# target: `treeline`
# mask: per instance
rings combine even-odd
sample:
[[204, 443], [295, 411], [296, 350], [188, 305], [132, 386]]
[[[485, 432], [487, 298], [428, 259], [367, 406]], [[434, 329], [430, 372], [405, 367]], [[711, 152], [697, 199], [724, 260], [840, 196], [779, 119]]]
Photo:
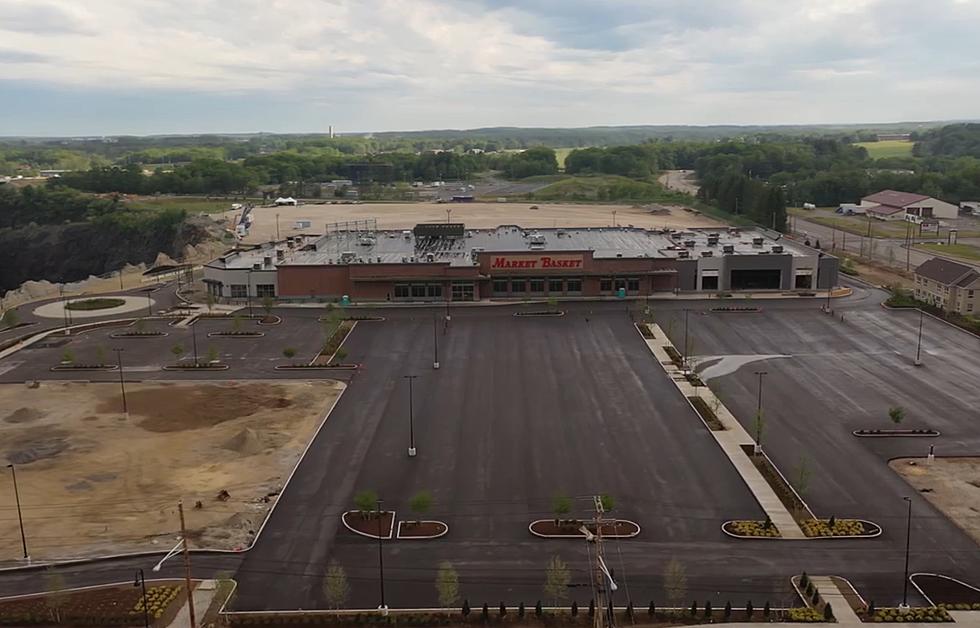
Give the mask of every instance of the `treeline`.
[[9, 186], [0, 186], [0, 228], [18, 228], [32, 223], [42, 225], [84, 221], [110, 214], [120, 209], [118, 201], [85, 195], [73, 190], [30, 186], [19, 189]]
[[139, 165], [102, 167], [64, 174], [53, 185], [98, 193], [157, 194], [226, 194], [245, 195], [264, 185], [276, 185], [286, 193], [292, 188], [303, 189], [309, 183], [348, 179], [361, 184], [465, 179], [480, 171], [499, 170], [509, 177], [516, 178], [557, 173], [558, 167], [554, 150], [538, 146], [521, 153], [467, 154], [453, 152], [387, 153], [364, 157], [338, 154], [331, 152], [298, 153], [289, 151], [248, 158], [238, 163], [214, 159], [198, 159], [171, 169], [157, 168], [153, 174], [145, 174]]
[[980, 124], [972, 123], [950, 125], [916, 134], [917, 141], [913, 147], [913, 155], [920, 157], [938, 156], [943, 157], [972, 157], [980, 159]]

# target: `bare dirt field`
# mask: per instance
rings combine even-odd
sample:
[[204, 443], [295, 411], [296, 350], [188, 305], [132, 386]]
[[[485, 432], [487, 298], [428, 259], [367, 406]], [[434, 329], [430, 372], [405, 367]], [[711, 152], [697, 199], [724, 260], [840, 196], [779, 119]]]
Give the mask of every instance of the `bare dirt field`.
[[[447, 220], [447, 211], [451, 210], [450, 219], [454, 222], [462, 222], [472, 228], [490, 228], [505, 224], [514, 224], [525, 227], [564, 227], [612, 226], [614, 210], [616, 224], [650, 228], [717, 227], [720, 223], [708, 217], [676, 207], [668, 207], [656, 213], [642, 206], [590, 204], [554, 204], [518, 202], [498, 203], [474, 202], [470, 203], [378, 203], [307, 205], [292, 207], [257, 207], [252, 214], [254, 221], [246, 242], [264, 242], [276, 237], [276, 218], [278, 214], [280, 237], [302, 233], [323, 233], [325, 224], [350, 220], [377, 219], [379, 229], [406, 229], [425, 222], [443, 222]], [[308, 220], [312, 223], [309, 229], [295, 229], [298, 220]], [[237, 212], [227, 212], [221, 215], [231, 222]]]
[[[33, 559], [66, 558], [143, 550], [170, 549], [179, 526], [176, 503], [183, 499], [188, 527], [195, 545], [231, 549], [248, 544], [318, 425], [344, 386], [334, 381], [290, 383], [254, 382], [174, 383], [170, 382], [131, 384], [126, 387], [130, 418], [123, 416], [119, 386], [106, 383], [43, 383], [37, 388], [11, 384], [0, 386], [0, 464], [15, 463], [29, 551]], [[0, 561], [18, 558], [22, 552], [8, 469], [0, 475]], [[227, 500], [217, 497], [222, 490], [228, 493]]]
[[980, 457], [957, 457], [953, 458], [937, 458], [930, 464], [923, 458], [911, 458], [897, 459], [890, 462], [891, 467], [951, 520], [964, 530], [976, 541], [980, 544]]

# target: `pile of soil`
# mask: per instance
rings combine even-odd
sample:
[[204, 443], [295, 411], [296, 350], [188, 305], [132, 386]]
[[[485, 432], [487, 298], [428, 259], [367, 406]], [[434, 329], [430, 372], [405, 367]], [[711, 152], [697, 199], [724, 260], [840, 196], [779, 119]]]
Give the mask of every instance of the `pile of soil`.
[[[210, 427], [228, 421], [254, 414], [263, 409], [283, 409], [292, 405], [281, 386], [252, 386], [247, 383], [205, 385], [181, 389], [178, 394], [168, 386], [127, 392], [129, 412], [146, 418], [139, 423], [142, 428], [152, 432], [171, 432]], [[97, 410], [102, 413], [116, 412], [122, 403], [118, 395], [101, 404]]]
[[244, 455], [253, 455], [261, 453], [265, 448], [260, 438], [254, 429], [246, 427], [222, 444], [223, 448], [231, 450]]

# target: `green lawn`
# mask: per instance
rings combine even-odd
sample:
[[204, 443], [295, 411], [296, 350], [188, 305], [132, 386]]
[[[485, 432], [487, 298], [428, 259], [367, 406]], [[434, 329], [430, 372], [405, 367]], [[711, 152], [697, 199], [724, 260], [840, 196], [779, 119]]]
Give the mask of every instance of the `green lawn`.
[[230, 210], [232, 203], [243, 201], [226, 199], [210, 199], [199, 197], [162, 196], [150, 198], [144, 198], [128, 201], [126, 205], [134, 209], [141, 209], [150, 210], [171, 208], [176, 209], [183, 209], [190, 213], [215, 213]]
[[867, 142], [856, 143], [855, 145], [864, 147], [868, 152], [870, 157], [874, 159], [896, 157], [906, 157], [912, 155], [913, 142], [902, 140], [885, 140], [887, 141]]
[[916, 248], [940, 254], [972, 260], [980, 260], [980, 247], [967, 244], [957, 244], [947, 245], [931, 243], [927, 244], [918, 244]]

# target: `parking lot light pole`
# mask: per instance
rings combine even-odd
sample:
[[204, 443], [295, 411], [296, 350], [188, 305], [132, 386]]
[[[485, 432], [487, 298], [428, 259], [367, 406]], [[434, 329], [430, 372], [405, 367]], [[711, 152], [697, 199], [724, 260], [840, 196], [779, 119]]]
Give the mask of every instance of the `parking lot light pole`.
[[921, 344], [922, 336], [923, 320], [924, 312], [920, 307], [919, 311], [920, 315], [919, 319], [918, 332], [918, 337], [916, 355], [914, 362], [914, 366], [921, 366]]
[[152, 306], [151, 289], [147, 287], [146, 291], [146, 295], [148, 308], [148, 315], [151, 316], [153, 315]]
[[686, 371], [688, 367], [688, 321], [689, 309], [685, 308], [684, 311], [684, 336], [683, 359], [683, 369]]
[[909, 574], [910, 537], [911, 527], [911, 511], [912, 503], [911, 498], [907, 496], [903, 498], [908, 504], [907, 527], [904, 574], [903, 585], [903, 601], [899, 608], [901, 613], [907, 613], [909, 609], [907, 601]]
[[762, 446], [761, 442], [762, 434], [762, 399], [763, 377], [769, 373], [765, 371], [756, 371], [755, 373], [758, 377], [758, 387], [756, 425], [756, 442], [754, 448], [754, 452], [759, 455], [762, 451]]
[[380, 604], [378, 609], [384, 617], [388, 614], [388, 608], [385, 602], [384, 575], [383, 556], [382, 510], [381, 509], [382, 504], [382, 500], [378, 498], [377, 503], [378, 529], [378, 549], [379, 571], [380, 597]]
[[413, 398], [413, 381], [419, 376], [415, 375], [406, 375], [402, 377], [408, 380], [409, 386], [409, 405], [410, 441], [408, 451], [409, 458], [417, 455], [414, 439], [414, 421]]
[[121, 389], [121, 396], [124, 415], [128, 418], [129, 415], [126, 395], [124, 381], [123, 366], [121, 356], [123, 349], [121, 348], [113, 348], [113, 350], [117, 355], [117, 363], [119, 374], [119, 378]]
[[17, 511], [23, 552], [23, 559], [27, 561], [30, 560], [26, 543], [26, 538], [22, 516], [21, 503], [20, 503], [18, 486], [16, 476], [15, 467], [13, 463], [6, 465], [11, 471]]
[[247, 276], [247, 280], [246, 293], [247, 303], [249, 314], [250, 320], [253, 316], [253, 311], [251, 297], [251, 284], [252, 286], [251, 277], [252, 272], [251, 268], [246, 270]]
[[433, 361], [433, 369], [439, 369], [440, 365], [438, 353], [438, 329], [437, 318], [434, 311], [432, 319], [433, 323], [433, 339], [434, 343], [433, 348], [434, 352]]
[[198, 351], [196, 337], [196, 330], [193, 324], [190, 325], [192, 332], [192, 344], [194, 360], [195, 367], [198, 366]]

